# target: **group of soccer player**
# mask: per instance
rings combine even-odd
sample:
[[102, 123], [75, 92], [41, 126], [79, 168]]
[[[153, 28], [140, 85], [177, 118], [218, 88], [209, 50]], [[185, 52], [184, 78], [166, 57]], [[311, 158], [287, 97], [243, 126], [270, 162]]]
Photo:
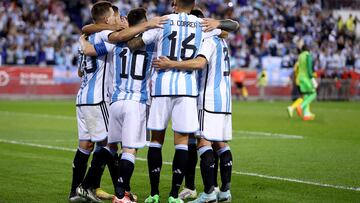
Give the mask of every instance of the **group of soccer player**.
[[[82, 201], [99, 202], [103, 199], [112, 198], [112, 203], [127, 203], [138, 202], [137, 197], [131, 193], [130, 180], [134, 170], [137, 150], [148, 146], [148, 170], [151, 188], [150, 194], [145, 203], [160, 203], [159, 183], [162, 166], [162, 148], [168, 123], [171, 118], [174, 135], [175, 152], [172, 165], [172, 178], [171, 189], [168, 199], [168, 203], [178, 203], [187, 198], [194, 198], [193, 202], [231, 202], [230, 188], [232, 164], [232, 155], [228, 143], [232, 138], [230, 61], [229, 50], [225, 41], [227, 33], [239, 29], [239, 24], [231, 20], [205, 19], [200, 9], [194, 9], [195, 0], [174, 0], [173, 5], [174, 13], [161, 17], [155, 17], [148, 21], [146, 17], [146, 10], [142, 8], [132, 9], [126, 17], [121, 17], [117, 8], [107, 1], [98, 2], [92, 7], [91, 12], [94, 23], [83, 28], [84, 35], [80, 38], [81, 48], [79, 62], [79, 75], [83, 80], [76, 100], [79, 138], [79, 146], [73, 162], [73, 176], [69, 200], [71, 202]], [[109, 195], [100, 189], [101, 176], [107, 164], [114, 187], [114, 195]], [[200, 167], [205, 191], [197, 196], [195, 185], [195, 171], [198, 153], [200, 157]], [[222, 186], [217, 188], [217, 177], [219, 160]], [[87, 171], [87, 162], [92, 151], [94, 151], [91, 165]], [[178, 192], [185, 176], [185, 188], [180, 194]], [[118, 143], [121, 147], [121, 154], [118, 154]]]

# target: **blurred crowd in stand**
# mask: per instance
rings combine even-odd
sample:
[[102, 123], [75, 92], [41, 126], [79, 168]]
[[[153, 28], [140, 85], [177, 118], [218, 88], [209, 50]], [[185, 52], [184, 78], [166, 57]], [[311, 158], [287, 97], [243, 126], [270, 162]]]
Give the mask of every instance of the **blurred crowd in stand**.
[[[197, 5], [204, 11], [205, 16], [220, 19], [230, 18], [239, 21], [241, 26], [238, 32], [230, 34], [228, 40], [232, 56], [232, 68], [246, 68], [260, 71], [262, 67], [261, 60], [265, 56], [282, 57], [281, 68], [293, 68], [298, 56], [300, 43], [310, 45], [314, 57], [315, 67], [321, 78], [346, 79], [352, 76], [350, 72], [355, 71], [360, 72], [360, 44], [355, 35], [356, 26], [359, 20], [350, 14], [347, 18], [333, 17], [332, 12], [323, 10], [321, 0], [210, 0], [197, 0]], [[76, 59], [78, 46], [77, 41], [79, 37], [81, 25], [92, 23], [90, 9], [95, 0], [2, 0], [0, 4], [0, 64], [17, 65], [61, 65], [72, 66], [76, 64]], [[147, 9], [149, 17], [171, 13], [171, 0], [113, 0], [112, 2], [119, 7], [122, 15], [126, 15], [130, 9], [141, 6]]]

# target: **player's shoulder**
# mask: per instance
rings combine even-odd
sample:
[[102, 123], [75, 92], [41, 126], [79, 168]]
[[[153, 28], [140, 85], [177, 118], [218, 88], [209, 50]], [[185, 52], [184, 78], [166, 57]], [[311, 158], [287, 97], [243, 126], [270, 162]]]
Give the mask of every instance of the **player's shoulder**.
[[301, 58], [309, 56], [311, 54], [307, 51], [304, 51], [300, 53], [299, 57], [301, 57]]
[[92, 40], [96, 43], [100, 42], [102, 41], [107, 42], [107, 40], [109, 36], [113, 31], [109, 30], [105, 30], [98, 32], [94, 33], [89, 36], [90, 41]]
[[201, 23], [203, 20], [203, 19], [191, 14], [187, 14], [188, 21], [197, 22]]
[[94, 33], [96, 36], [100, 38], [107, 37], [112, 33], [115, 31], [109, 30], [102, 30], [102, 31]]
[[199, 18], [194, 15], [185, 13], [174, 13], [166, 15], [169, 19], [178, 19], [181, 15], [182, 19], [185, 15], [187, 17], [188, 21], [196, 21], [201, 22], [204, 20], [200, 18]]
[[220, 43], [221, 43], [221, 41], [222, 39], [215, 35], [216, 36], [211, 36], [207, 38], [203, 39], [203, 43], [206, 44], [212, 45], [216, 45]]
[[97, 33], [100, 34], [106, 34], [114, 32], [115, 31], [109, 30], [103, 30]]
[[179, 14], [175, 13], [173, 13], [171, 14], [165, 15], [169, 20], [176, 19], [178, 18]]

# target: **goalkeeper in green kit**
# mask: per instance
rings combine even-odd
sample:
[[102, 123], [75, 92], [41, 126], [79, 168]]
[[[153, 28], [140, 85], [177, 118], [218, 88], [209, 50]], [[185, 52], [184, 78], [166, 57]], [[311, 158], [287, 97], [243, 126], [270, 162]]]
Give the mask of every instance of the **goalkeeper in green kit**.
[[314, 79], [313, 62], [313, 58], [310, 52], [309, 53], [309, 49], [308, 45], [303, 44], [302, 51], [298, 59], [299, 64], [297, 77], [296, 78], [296, 83], [299, 85], [301, 94], [303, 95], [304, 99], [300, 106], [297, 107], [297, 113], [302, 117], [304, 121], [312, 120], [316, 119], [314, 114], [310, 112], [310, 106], [311, 102], [315, 100], [317, 95], [316, 93], [317, 83], [315, 77]]

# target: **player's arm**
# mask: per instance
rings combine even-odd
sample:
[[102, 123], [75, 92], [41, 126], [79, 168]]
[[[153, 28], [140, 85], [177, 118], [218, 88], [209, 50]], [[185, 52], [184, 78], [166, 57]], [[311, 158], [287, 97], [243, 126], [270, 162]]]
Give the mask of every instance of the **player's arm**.
[[84, 75], [84, 74], [79, 66], [78, 71], [78, 76], [81, 77]]
[[313, 60], [311, 55], [309, 55], [311, 54], [307, 55], [307, 60], [306, 58], [307, 64], [307, 68], [308, 76], [310, 79], [314, 88], [317, 89], [318, 85], [318, 81], [317, 83], [316, 79], [313, 74], [314, 73], [313, 66]]
[[82, 67], [83, 62], [84, 58], [84, 55], [82, 49], [81, 51], [81, 47], [78, 52], [78, 58], [79, 56], [78, 63], [78, 67], [77, 71], [78, 77], [79, 77], [81, 78], [84, 74]]
[[166, 57], [162, 56], [157, 59], [153, 61], [153, 66], [157, 69], [166, 69], [170, 68], [180, 70], [196, 70], [203, 69], [208, 62], [214, 55], [215, 45], [210, 38], [204, 40], [199, 50], [199, 52], [196, 58], [190, 60], [182, 61], [174, 61], [170, 60]]
[[[105, 42], [103, 41], [94, 45], [89, 42], [86, 40], [84, 35], [82, 35], [79, 40], [81, 49], [84, 55], [89, 56], [102, 56], [108, 54], [108, 53], [112, 48], [114, 45], [111, 46], [109, 43], [105, 44]], [[110, 45], [110, 47], [108, 46]]]
[[94, 45], [93, 45], [87, 41], [85, 35], [82, 35], [79, 40], [80, 46], [81, 49], [84, 55], [89, 56], [97, 56], [97, 53], [95, 48]]
[[207, 62], [206, 58], [200, 55], [200, 56], [197, 57], [193, 59], [184, 61], [175, 61], [171, 60], [164, 56], [161, 56], [157, 59], [153, 60], [153, 66], [154, 68], [159, 70], [163, 69], [174, 69], [187, 71], [188, 70], [199, 70], [204, 68], [207, 63]]
[[229, 19], [223, 20], [219, 20], [208, 18], [204, 18], [202, 23], [205, 32], [209, 32], [215, 29], [220, 29], [229, 32], [237, 31], [240, 27], [239, 23], [233, 20]]
[[313, 62], [312, 57], [311, 55], [307, 55], [306, 59], [307, 63], [307, 68], [308, 76], [311, 80], [313, 77]]
[[155, 17], [150, 20], [146, 22], [140, 23], [142, 24], [137, 25], [124, 29], [120, 31], [114, 32], [109, 35], [109, 41], [114, 43], [119, 42], [124, 42], [129, 40], [133, 38], [137, 35], [150, 29], [157, 28], [162, 28], [162, 25], [166, 23], [167, 23], [168, 18], [167, 16], [164, 16], [160, 17]]
[[141, 35], [143, 36], [138, 36], [128, 41], [127, 42], [127, 46], [131, 49], [129, 50], [134, 50], [139, 49], [154, 42], [159, 38], [157, 37], [160, 31], [160, 28], [156, 28], [158, 29], [152, 29], [148, 30]]
[[92, 24], [86, 25], [83, 27], [82, 28], [82, 32], [87, 35], [90, 35], [94, 33], [101, 32], [101, 31], [106, 30], [116, 31], [126, 28], [120, 25], [112, 25], [101, 23], [103, 24]]

